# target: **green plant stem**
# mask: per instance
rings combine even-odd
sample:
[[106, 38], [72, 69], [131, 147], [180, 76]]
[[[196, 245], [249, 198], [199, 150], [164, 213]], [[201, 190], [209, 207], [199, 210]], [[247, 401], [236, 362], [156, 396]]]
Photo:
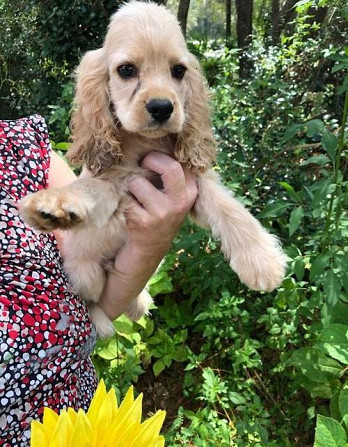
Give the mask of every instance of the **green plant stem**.
[[[333, 169], [333, 176], [332, 180], [336, 187], [334, 191], [332, 192], [329, 204], [329, 208], [326, 217], [324, 230], [323, 237], [322, 248], [326, 247], [330, 242], [330, 236], [329, 232], [333, 210], [335, 198], [339, 196], [340, 186], [338, 183], [338, 175], [340, 171], [342, 152], [345, 144], [344, 140], [346, 123], [348, 114], [348, 89], [345, 95], [345, 100], [342, 120], [336, 157]], [[338, 221], [340, 216], [336, 216], [336, 224]]]

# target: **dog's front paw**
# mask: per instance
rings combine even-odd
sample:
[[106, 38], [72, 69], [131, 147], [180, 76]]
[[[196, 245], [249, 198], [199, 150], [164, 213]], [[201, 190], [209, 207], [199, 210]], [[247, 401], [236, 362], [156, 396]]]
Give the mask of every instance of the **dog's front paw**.
[[49, 232], [55, 229], [70, 229], [82, 223], [86, 218], [88, 211], [88, 204], [81, 204], [73, 194], [69, 194], [66, 190], [55, 189], [51, 189], [43, 190], [25, 197], [19, 202], [19, 211], [23, 218], [31, 227], [44, 232]]
[[125, 313], [130, 319], [134, 321], [138, 321], [141, 317], [148, 314], [149, 313], [149, 309], [153, 301], [152, 298], [146, 289], [144, 289], [139, 295], [136, 299], [134, 299], [127, 309]]
[[241, 281], [248, 287], [254, 290], [271, 291], [278, 287], [282, 282], [286, 271], [287, 258], [275, 237], [265, 232], [260, 239], [259, 243], [254, 244], [232, 258], [230, 264], [231, 268], [237, 273]]

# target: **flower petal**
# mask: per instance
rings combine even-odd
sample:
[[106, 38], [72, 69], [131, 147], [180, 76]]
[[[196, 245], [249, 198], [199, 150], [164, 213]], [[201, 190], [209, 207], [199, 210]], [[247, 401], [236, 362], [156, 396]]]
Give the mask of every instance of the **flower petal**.
[[59, 416], [57, 413], [50, 408], [45, 407], [44, 409], [43, 416], [43, 425], [53, 433], [55, 429]]
[[113, 445], [122, 436], [129, 425], [132, 425], [133, 429], [133, 432], [130, 437], [129, 442], [133, 439], [134, 435], [134, 431], [136, 431], [140, 428], [142, 409], [142, 400], [143, 396], [141, 393], [134, 402], [133, 390], [132, 386], [128, 391], [123, 401], [120, 406], [117, 414], [113, 421], [109, 431], [109, 436], [110, 444]]
[[93, 429], [93, 446], [103, 447], [105, 443], [105, 440], [108, 440], [110, 428], [112, 425], [112, 417], [114, 408], [112, 407], [113, 401], [108, 395], [104, 400], [102, 404], [99, 409], [99, 413], [95, 422]]
[[69, 417], [71, 422], [72, 422], [73, 426], [75, 426], [77, 418], [77, 413], [73, 408], [69, 407], [67, 410], [67, 413]]
[[114, 388], [111, 388], [108, 393], [106, 399], [105, 399], [112, 413], [111, 418], [113, 419], [116, 415], [118, 411], [118, 405], [116, 395]]
[[164, 447], [165, 443], [165, 439], [164, 436], [159, 436], [158, 440], [154, 447]]
[[132, 422], [137, 422], [141, 423], [142, 408], [142, 404], [143, 394], [139, 395], [135, 401], [134, 398], [134, 391], [132, 385], [127, 392], [125, 397], [122, 402], [119, 408], [117, 416], [117, 421], [123, 418], [127, 415], [132, 419]]
[[126, 408], [126, 410], [133, 404], [134, 400], [134, 387], [132, 386], [130, 386], [127, 392], [125, 397], [122, 402], [119, 409], [120, 411], [122, 410], [123, 412]]
[[53, 447], [72, 447], [71, 440], [73, 432], [73, 425], [66, 411], [62, 411], [59, 416], [58, 421], [55, 428], [50, 445]]
[[87, 415], [92, 427], [94, 427], [97, 421], [98, 417], [99, 411], [105, 399], [107, 394], [106, 392], [106, 388], [105, 384], [103, 380], [102, 379], [99, 383], [97, 388], [90, 405]]
[[122, 426], [118, 426], [118, 428], [110, 437], [110, 447], [129, 447], [130, 444], [133, 438], [140, 432], [141, 428], [140, 423], [126, 424], [128, 425], [123, 424]]
[[71, 446], [76, 447], [91, 447], [92, 445], [93, 434], [93, 430], [91, 425], [85, 413], [80, 409], [77, 415], [76, 422], [73, 434], [71, 441]]
[[132, 441], [129, 445], [129, 447], [147, 447], [156, 445], [156, 442], [158, 442], [159, 434], [163, 424], [166, 415], [165, 411], [160, 410], [153, 416], [145, 421], [141, 426], [141, 431], [134, 437]]
[[108, 446], [110, 441], [110, 430], [113, 425], [113, 421], [119, 419], [117, 418], [118, 412], [117, 405], [117, 401], [114, 388], [112, 388], [108, 393], [101, 406], [94, 426], [93, 441], [93, 445], [100, 447]]
[[31, 424], [31, 434], [30, 447], [44, 447], [42, 446], [48, 447], [49, 445], [49, 437], [46, 435], [47, 431], [43, 425], [38, 421], [32, 421]]

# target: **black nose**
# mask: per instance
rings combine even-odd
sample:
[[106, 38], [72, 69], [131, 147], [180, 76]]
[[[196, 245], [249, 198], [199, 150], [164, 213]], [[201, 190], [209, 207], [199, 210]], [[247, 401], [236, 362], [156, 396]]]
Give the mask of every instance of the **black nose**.
[[162, 123], [169, 119], [173, 111], [173, 105], [171, 101], [166, 99], [152, 99], [146, 104], [146, 108], [155, 121]]

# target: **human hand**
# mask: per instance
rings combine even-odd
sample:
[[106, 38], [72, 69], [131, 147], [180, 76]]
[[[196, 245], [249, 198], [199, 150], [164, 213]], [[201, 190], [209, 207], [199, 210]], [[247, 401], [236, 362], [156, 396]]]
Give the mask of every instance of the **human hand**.
[[129, 190], [134, 197], [129, 212], [127, 213], [128, 239], [117, 255], [114, 265], [114, 270], [108, 274], [106, 284], [99, 305], [112, 320], [126, 310], [143, 289], [170, 246], [173, 239], [186, 215], [192, 207], [198, 194], [195, 176], [190, 171], [183, 169], [179, 163], [166, 155], [154, 152], [147, 155], [142, 162], [142, 166], [161, 175], [163, 190], [158, 190], [146, 179], [142, 177], [134, 178], [129, 185]]
[[193, 206], [198, 194], [195, 175], [190, 171], [182, 167], [177, 161], [166, 155], [156, 152], [147, 155], [142, 162], [142, 167], [160, 174], [164, 189], [158, 190], [145, 177], [136, 177], [129, 183], [129, 190], [134, 197], [132, 205], [127, 217], [129, 233], [129, 242], [136, 245], [144, 250], [149, 250], [154, 256], [157, 251], [166, 252], [186, 215]]

